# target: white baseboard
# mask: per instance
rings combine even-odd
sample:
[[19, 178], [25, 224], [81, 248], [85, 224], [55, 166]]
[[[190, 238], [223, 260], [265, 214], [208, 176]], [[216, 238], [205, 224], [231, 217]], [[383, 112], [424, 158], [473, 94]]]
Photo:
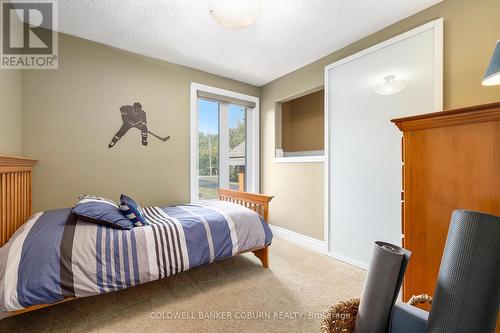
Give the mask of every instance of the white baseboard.
[[332, 252], [327, 252], [326, 255], [335, 259], [343, 262], [356, 267], [364, 270], [368, 270], [368, 264], [364, 263], [354, 259]]
[[274, 235], [314, 251], [319, 252], [325, 254], [328, 250], [326, 242], [295, 232], [290, 230], [275, 226], [269, 225]]

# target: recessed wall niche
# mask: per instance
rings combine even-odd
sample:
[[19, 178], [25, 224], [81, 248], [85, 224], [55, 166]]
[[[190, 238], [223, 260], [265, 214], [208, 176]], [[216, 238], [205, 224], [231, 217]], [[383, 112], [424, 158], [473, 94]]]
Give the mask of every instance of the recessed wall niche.
[[311, 92], [290, 98], [276, 103], [275, 125], [276, 141], [275, 153], [276, 161], [281, 162], [293, 161], [314, 162], [322, 161], [324, 154], [324, 88], [318, 88]]

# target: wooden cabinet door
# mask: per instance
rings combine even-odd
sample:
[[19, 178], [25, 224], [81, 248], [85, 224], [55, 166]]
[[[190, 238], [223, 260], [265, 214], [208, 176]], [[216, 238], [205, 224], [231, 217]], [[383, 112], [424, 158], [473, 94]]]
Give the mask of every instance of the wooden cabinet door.
[[434, 127], [404, 132], [404, 246], [413, 252], [404, 283], [404, 299], [407, 300], [413, 295], [425, 293], [433, 295], [452, 211], [459, 208], [482, 211], [500, 215], [500, 120], [483, 122], [466, 123], [442, 127]]

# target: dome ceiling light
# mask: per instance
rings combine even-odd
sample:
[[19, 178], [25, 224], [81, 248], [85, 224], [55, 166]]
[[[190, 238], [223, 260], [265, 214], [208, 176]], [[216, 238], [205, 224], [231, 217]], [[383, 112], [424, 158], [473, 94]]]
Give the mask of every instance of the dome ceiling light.
[[395, 94], [399, 92], [404, 89], [405, 85], [405, 83], [403, 82], [395, 81], [395, 75], [390, 75], [385, 77], [384, 76], [385, 83], [381, 85], [376, 86], [374, 89], [375, 92], [380, 95], [390, 95]]
[[240, 29], [248, 27], [255, 23], [259, 16], [261, 11], [262, 1], [260, 0], [210, 0], [209, 9], [212, 16], [218, 23], [227, 28], [232, 29]]

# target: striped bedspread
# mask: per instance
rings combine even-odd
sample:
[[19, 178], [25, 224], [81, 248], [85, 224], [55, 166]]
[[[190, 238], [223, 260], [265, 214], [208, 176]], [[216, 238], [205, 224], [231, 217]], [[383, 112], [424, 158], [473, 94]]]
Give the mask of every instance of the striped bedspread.
[[272, 239], [272, 234], [268, 226], [257, 213], [242, 206], [227, 202], [213, 201], [198, 205], [186, 205], [163, 208], [155, 207], [144, 208], [144, 212], [151, 225], [127, 230], [119, 230], [79, 220], [69, 213], [70, 209], [47, 211], [33, 215], [0, 250], [0, 311], [10, 311], [19, 310], [33, 305], [58, 302], [67, 297], [83, 297], [115, 291], [162, 278], [205, 264], [269, 245]]

